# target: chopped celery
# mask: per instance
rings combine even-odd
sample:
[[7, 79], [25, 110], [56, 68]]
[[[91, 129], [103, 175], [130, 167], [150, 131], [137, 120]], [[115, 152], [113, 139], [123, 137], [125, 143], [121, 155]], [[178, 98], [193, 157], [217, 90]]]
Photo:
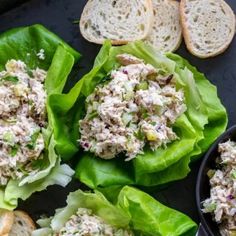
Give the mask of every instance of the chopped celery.
[[131, 121], [133, 117], [132, 114], [128, 113], [123, 113], [122, 118], [123, 123], [126, 125]]
[[147, 90], [148, 88], [148, 83], [145, 81], [142, 82], [136, 86], [136, 90]]
[[3, 140], [6, 142], [11, 144], [14, 143], [14, 137], [12, 133], [11, 132], [7, 132], [3, 134]]

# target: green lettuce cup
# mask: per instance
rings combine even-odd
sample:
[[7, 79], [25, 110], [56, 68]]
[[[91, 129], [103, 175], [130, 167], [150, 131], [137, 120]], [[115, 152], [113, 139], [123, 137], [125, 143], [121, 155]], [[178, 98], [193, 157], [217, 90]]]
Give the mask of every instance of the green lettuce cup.
[[[6, 173], [2, 167], [0, 177], [1, 181], [0, 190], [0, 208], [13, 209], [17, 207], [18, 199], [27, 199], [32, 193], [46, 189], [50, 185], [57, 184], [65, 187], [70, 181], [74, 172], [67, 164], [61, 164], [62, 154], [57, 150], [58, 136], [57, 131], [59, 127], [54, 122], [54, 113], [49, 103], [50, 96], [56, 94], [61, 94], [70, 71], [81, 55], [73, 49], [54, 34], [49, 31], [41, 25], [32, 25], [34, 26], [23, 27], [10, 30], [0, 35], [0, 60], [1, 94], [5, 96], [4, 93], [10, 92], [14, 99], [15, 104], [8, 105], [13, 119], [9, 120], [9, 114], [5, 111], [1, 111], [1, 130], [5, 131], [10, 130], [1, 136], [1, 155], [5, 154], [9, 151], [6, 158], [13, 167], [9, 168], [10, 173]], [[37, 100], [42, 100], [41, 104], [45, 113], [42, 114], [37, 112], [39, 108]], [[41, 114], [43, 117], [40, 124]], [[26, 133], [21, 135], [22, 130]], [[8, 167], [4, 163], [0, 163]], [[6, 178], [6, 174], [10, 175]]]
[[[162, 236], [195, 235], [197, 226], [189, 217], [175, 210], [169, 208], [163, 205], [147, 194], [132, 187], [124, 186], [118, 196], [115, 204], [113, 204], [106, 199], [103, 194], [98, 191], [92, 192], [84, 192], [80, 190], [70, 193], [67, 199], [67, 206], [63, 208], [56, 210], [56, 214], [52, 217], [39, 220], [37, 223], [42, 227], [32, 233], [33, 236], [55, 235], [59, 233], [62, 235], [73, 232], [71, 225], [75, 226], [76, 230], [76, 233], [81, 233], [81, 235], [88, 230], [98, 233], [98, 231], [103, 229], [104, 224], [106, 224], [113, 228], [113, 235], [121, 236], [130, 235], [145, 235]], [[85, 209], [90, 210], [90, 215], [99, 217], [102, 221], [98, 222], [95, 218], [90, 218], [86, 225], [93, 225], [93, 227], [85, 229], [83, 227], [83, 222], [84, 220], [80, 213], [82, 208], [84, 211]], [[95, 234], [98, 235], [111, 235], [109, 234]]]
[[[101, 49], [95, 60], [93, 69], [80, 80], [71, 90], [68, 94], [51, 96], [50, 103], [52, 109], [61, 109], [65, 117], [69, 117], [66, 123], [60, 116], [56, 116], [55, 121], [59, 124], [64, 122], [64, 126], [60, 131], [61, 137], [66, 143], [58, 146], [58, 149], [65, 153], [65, 160], [70, 159], [79, 149], [79, 153], [74, 157], [78, 163], [76, 169], [76, 177], [82, 182], [93, 189], [100, 188], [105, 188], [114, 186], [135, 185], [146, 186], [148, 187], [162, 185], [186, 177], [190, 170], [189, 165], [192, 161], [196, 160], [225, 129], [227, 125], [227, 115], [225, 109], [217, 95], [216, 87], [209, 82], [202, 73], [198, 72], [196, 68], [192, 66], [185, 60], [179, 56], [171, 53], [165, 54], [161, 54], [142, 42], [138, 42], [130, 43], [124, 46], [113, 47], [108, 40]], [[90, 152], [83, 151], [79, 144], [80, 134], [79, 120], [84, 119], [86, 112], [86, 98], [95, 91], [96, 86], [105, 84], [112, 70], [119, 68], [121, 65], [117, 59], [117, 55], [124, 54], [129, 54], [138, 58], [149, 64], [165, 75], [173, 75], [176, 82], [176, 88], [184, 92], [186, 110], [175, 122], [172, 127], [179, 138], [167, 144], [166, 147], [160, 147], [153, 151], [147, 145], [144, 149], [143, 154], [138, 154], [135, 158], [130, 161], [124, 161], [124, 155], [108, 160], [101, 159]], [[71, 148], [65, 150], [64, 145]]]

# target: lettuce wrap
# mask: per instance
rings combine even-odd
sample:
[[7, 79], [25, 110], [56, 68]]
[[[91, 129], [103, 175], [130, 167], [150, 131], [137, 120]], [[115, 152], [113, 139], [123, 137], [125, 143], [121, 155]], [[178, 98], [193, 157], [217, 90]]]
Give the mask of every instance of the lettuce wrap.
[[[56, 94], [61, 94], [69, 74], [76, 61], [80, 58], [80, 54], [73, 49], [54, 34], [48, 31], [47, 29], [40, 25], [33, 25], [33, 26], [18, 28], [8, 31], [0, 35], [0, 71], [4, 70], [6, 62], [12, 59], [23, 61], [29, 69], [34, 69], [39, 68], [48, 71], [44, 86], [47, 96], [46, 104], [47, 116], [47, 127], [43, 129], [43, 134], [45, 146], [43, 158], [37, 163], [39, 170], [35, 175], [28, 176], [26, 172], [21, 179], [10, 179], [6, 186], [0, 187], [0, 208], [13, 209], [17, 207], [18, 199], [27, 199], [32, 193], [46, 189], [50, 185], [56, 184], [64, 186], [70, 181], [74, 172], [68, 165], [62, 164], [61, 166], [61, 153], [57, 150], [57, 146], [60, 141], [58, 138], [57, 125], [54, 121], [54, 113], [50, 106], [49, 101], [51, 95]], [[43, 49], [45, 58], [39, 58], [38, 52]]]
[[131, 187], [125, 186], [120, 192], [114, 205], [109, 202], [98, 190], [93, 193], [87, 192], [83, 192], [80, 190], [70, 193], [67, 199], [67, 206], [61, 209], [56, 210], [56, 213], [53, 217], [39, 220], [38, 223], [41, 227], [41, 228], [33, 232], [32, 236], [44, 236], [59, 232], [72, 215], [76, 214], [78, 208], [87, 208], [92, 210], [94, 214], [102, 218], [107, 223], [117, 228], [130, 229], [133, 233], [135, 235], [171, 236], [186, 235], [190, 236], [196, 234], [197, 225], [188, 217], [181, 213], [167, 207], [163, 205], [144, 192]]
[[[78, 163], [76, 169], [76, 175], [79, 180], [94, 189], [128, 185], [153, 186], [163, 185], [169, 182], [181, 179], [187, 176], [190, 171], [189, 165], [192, 161], [196, 160], [225, 129], [227, 125], [227, 114], [217, 95], [216, 87], [209, 82], [202, 73], [199, 72], [185, 60], [178, 55], [170, 53], [163, 55], [156, 51], [151, 47], [141, 42], [130, 43], [124, 46], [112, 47], [108, 40], [103, 46], [95, 60], [93, 69], [80, 80], [71, 90], [68, 94], [50, 96], [50, 104], [53, 109], [62, 111], [65, 117], [69, 117], [67, 121], [59, 132], [64, 137], [71, 137], [66, 139], [67, 147], [71, 148], [65, 150], [64, 145], [60, 145], [59, 149], [64, 152], [67, 161], [74, 155], [76, 151], [80, 149], [75, 158]], [[104, 160], [97, 157], [91, 153], [82, 151], [78, 145], [79, 133], [79, 120], [83, 118], [85, 114], [85, 98], [92, 93], [98, 84], [104, 83], [110, 71], [120, 66], [116, 59], [116, 55], [126, 53], [136, 56], [141, 59], [167, 74], [173, 74], [176, 79], [177, 88], [184, 90], [185, 101], [187, 108], [186, 112], [177, 119], [173, 126], [173, 128], [179, 138], [171, 143], [165, 148], [159, 148], [153, 152], [147, 146], [142, 154], [138, 155], [135, 159], [125, 163], [124, 158], [120, 157], [109, 160]], [[56, 116], [55, 121], [59, 124], [63, 123], [61, 116]]]

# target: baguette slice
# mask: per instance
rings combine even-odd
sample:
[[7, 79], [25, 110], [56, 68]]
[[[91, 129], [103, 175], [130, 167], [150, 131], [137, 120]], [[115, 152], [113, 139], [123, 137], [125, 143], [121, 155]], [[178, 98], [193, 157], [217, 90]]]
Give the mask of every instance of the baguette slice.
[[160, 51], [167, 52], [171, 52], [177, 50], [181, 43], [182, 39], [182, 31], [180, 22], [179, 7], [179, 2], [175, 0], [153, 0], [154, 17], [154, 21], [153, 25], [152, 30], [145, 41], [153, 46]]
[[0, 235], [3, 236], [8, 236], [8, 234], [10, 231], [13, 224], [14, 219], [14, 215], [12, 211], [8, 211], [6, 210], [0, 209]]
[[180, 4], [180, 12], [184, 38], [188, 49], [192, 54], [201, 58], [205, 58], [212, 57], [224, 52], [230, 44], [234, 36], [235, 32], [235, 16], [232, 10], [226, 2], [222, 0], [182, 0]]
[[36, 229], [35, 225], [33, 221], [30, 216], [26, 213], [22, 211], [14, 211], [14, 216], [15, 216], [13, 225], [12, 226], [11, 230], [9, 234], [9, 236], [31, 236], [33, 231]]
[[83, 37], [89, 41], [95, 43], [102, 44], [106, 39], [110, 39], [113, 45], [125, 44], [131, 41], [140, 40], [144, 39], [150, 31], [152, 26], [153, 15], [152, 0], [128, 0], [130, 1], [122, 0], [89, 0], [85, 6], [81, 16], [80, 23], [80, 30]]

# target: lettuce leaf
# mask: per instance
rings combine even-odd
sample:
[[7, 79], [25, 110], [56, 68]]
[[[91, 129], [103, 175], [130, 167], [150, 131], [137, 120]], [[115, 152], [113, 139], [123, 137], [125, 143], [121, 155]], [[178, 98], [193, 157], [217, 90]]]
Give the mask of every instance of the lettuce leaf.
[[[64, 123], [67, 130], [67, 136], [72, 128], [79, 130], [78, 124], [78, 120], [83, 118], [85, 111], [85, 98], [92, 93], [95, 87], [105, 79], [108, 73], [119, 65], [116, 59], [116, 55], [122, 53], [129, 53], [137, 57], [142, 58], [145, 62], [174, 75], [177, 81], [177, 88], [183, 89], [187, 106], [187, 110], [175, 123], [173, 127], [180, 139], [168, 145], [166, 149], [162, 148], [152, 151], [147, 148], [143, 155], [139, 155], [130, 162], [125, 162], [120, 158], [109, 160], [103, 160], [96, 157], [91, 153], [87, 153], [80, 150], [75, 158], [78, 162], [76, 169], [76, 177], [88, 186], [94, 189], [99, 188], [99, 189], [106, 188], [113, 186], [121, 186], [127, 184], [131, 185], [154, 186], [162, 185], [186, 177], [190, 170], [189, 166], [190, 162], [198, 158], [225, 129], [227, 125], [227, 116], [226, 111], [217, 96], [216, 88], [199, 72], [185, 60], [179, 56], [174, 54], [160, 54], [151, 47], [141, 42], [135, 42], [124, 46], [112, 47], [108, 40], [103, 46], [96, 59], [92, 70], [82, 78], [68, 94], [60, 97], [60, 99], [64, 99], [70, 105], [63, 109], [64, 118], [70, 116], [70, 122]], [[73, 130], [74, 135], [65, 141], [69, 145], [73, 147], [66, 159], [67, 160], [76, 153], [79, 149], [77, 142], [80, 133]], [[72, 119], [71, 112], [68, 112], [73, 110], [75, 114]], [[55, 94], [55, 103], [59, 96]], [[60, 132], [64, 133], [61, 128]], [[61, 119], [58, 115], [57, 119]]]
[[59, 231], [73, 214], [75, 214], [78, 208], [87, 208], [92, 210], [94, 214], [98, 215], [107, 223], [118, 228], [131, 229], [136, 236], [171, 236], [186, 235], [190, 236], [195, 235], [197, 226], [190, 218], [181, 213], [167, 207], [163, 205], [147, 194], [141, 191], [131, 187], [126, 186], [121, 189], [114, 205], [109, 202], [99, 191], [95, 191], [94, 193], [78, 191], [70, 193], [67, 199], [67, 207], [57, 210], [55, 216], [38, 221], [38, 223], [42, 228], [33, 232], [33, 236], [45, 236], [56, 231]]
[[189, 235], [187, 236], [195, 235], [197, 227], [195, 223], [187, 216], [175, 210], [169, 208], [165, 206], [147, 194], [141, 191], [131, 187], [125, 186], [121, 191], [118, 197], [117, 205], [128, 213], [131, 217], [131, 222], [132, 228], [136, 231], [141, 233], [141, 235], [150, 235], [154, 236], [161, 235], [166, 236]]
[[178, 55], [171, 53], [167, 53], [167, 57], [175, 61], [177, 65], [177, 67], [181, 69], [186, 68], [192, 72], [194, 76], [199, 92], [207, 110], [208, 118], [208, 122], [205, 126], [203, 131], [204, 135], [204, 140], [200, 141], [199, 145], [202, 151], [203, 152], [207, 150], [208, 148], [215, 140], [226, 128], [228, 120], [227, 114], [225, 109], [217, 95], [217, 88], [213, 85], [205, 78], [204, 74], [200, 73], [196, 68], [189, 64], [187, 60], [184, 59]]
[[[24, 61], [30, 68], [34, 68], [38, 67], [43, 69], [48, 70], [50, 66], [56, 50], [59, 45], [63, 46], [67, 52], [68, 51], [77, 61], [80, 57], [80, 54], [72, 48], [56, 35], [48, 30], [42, 25], [37, 24], [31, 26], [12, 29], [1, 34], [0, 37], [0, 70], [3, 70], [7, 61], [11, 59], [18, 59]], [[45, 60], [40, 60], [37, 55], [41, 48], [45, 51]]]
[[[19, 180], [10, 180], [6, 187], [0, 187], [0, 208], [12, 209], [16, 208], [17, 204], [19, 198], [24, 200], [28, 198], [32, 193], [46, 189], [48, 185], [58, 184], [65, 187], [71, 180], [71, 176], [75, 173], [69, 166], [60, 164], [62, 154], [57, 148], [58, 144], [60, 140], [58, 132], [58, 125], [54, 120], [54, 112], [50, 105], [50, 97], [56, 94], [61, 94], [67, 79], [75, 63], [80, 58], [80, 54], [77, 52], [64, 42], [57, 36], [49, 31], [41, 25], [34, 25], [32, 26], [17, 28], [6, 32], [0, 35], [0, 70], [3, 70], [7, 61], [11, 59], [16, 59], [24, 61], [26, 63], [27, 67], [33, 69], [37, 67], [44, 69], [48, 71], [45, 83], [45, 89], [47, 93], [47, 104], [46, 104], [48, 119], [48, 126], [43, 133], [45, 144], [45, 153], [42, 161], [38, 165], [39, 170], [36, 174], [25, 176]], [[44, 49], [45, 59], [41, 60], [37, 55], [40, 49]]]
[[110, 44], [106, 43], [102, 48], [95, 61], [94, 68], [80, 80], [76, 84], [69, 92], [68, 94], [55, 94], [50, 97], [49, 102], [50, 106], [53, 110], [54, 115], [53, 119], [56, 124], [57, 129], [55, 129], [55, 136], [57, 136], [58, 143], [57, 144], [57, 149], [61, 154], [63, 156], [63, 160], [68, 161], [78, 150], [77, 141], [79, 137], [79, 133], [78, 120], [83, 116], [84, 110], [84, 101], [86, 96], [90, 94], [93, 90], [90, 88], [94, 88], [97, 84], [99, 80], [99, 82], [103, 80], [105, 71], [103, 70], [103, 66], [108, 59], [108, 55], [110, 48]]

